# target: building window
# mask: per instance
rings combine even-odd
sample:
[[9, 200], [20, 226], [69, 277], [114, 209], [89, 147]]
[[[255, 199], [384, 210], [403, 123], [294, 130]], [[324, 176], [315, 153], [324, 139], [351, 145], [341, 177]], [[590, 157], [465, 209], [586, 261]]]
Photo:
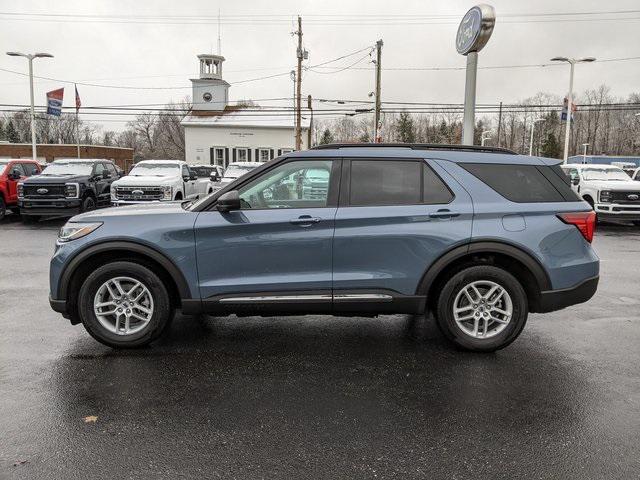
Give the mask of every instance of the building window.
[[223, 166], [224, 164], [224, 147], [213, 147], [211, 150], [212, 154], [211, 155], [211, 164], [215, 165], [219, 165]]
[[236, 157], [235, 161], [238, 162], [248, 162], [249, 160], [249, 152], [248, 148], [237, 148], [235, 149], [236, 153]]
[[258, 159], [256, 159], [260, 162], [266, 162], [270, 160], [270, 149], [265, 149], [261, 148], [259, 149], [258, 150]]

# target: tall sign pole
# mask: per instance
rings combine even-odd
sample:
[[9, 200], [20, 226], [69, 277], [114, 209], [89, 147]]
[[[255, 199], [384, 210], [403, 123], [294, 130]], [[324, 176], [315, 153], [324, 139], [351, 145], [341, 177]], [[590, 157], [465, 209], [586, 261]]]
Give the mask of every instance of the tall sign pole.
[[478, 53], [487, 43], [493, 31], [495, 23], [495, 11], [493, 6], [482, 4], [473, 7], [464, 16], [459, 26], [456, 37], [456, 48], [458, 53], [467, 56], [465, 90], [464, 115], [463, 123], [462, 144], [467, 145], [473, 145], [474, 141], [476, 85]]

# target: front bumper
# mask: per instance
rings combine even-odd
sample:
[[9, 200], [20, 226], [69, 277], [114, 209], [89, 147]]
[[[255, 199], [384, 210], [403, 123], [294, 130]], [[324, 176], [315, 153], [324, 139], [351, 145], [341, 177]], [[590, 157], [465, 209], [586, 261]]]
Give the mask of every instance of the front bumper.
[[172, 201], [170, 200], [142, 200], [138, 201], [134, 200], [116, 200], [112, 199], [111, 201], [111, 205], [115, 207], [120, 206], [132, 205], [151, 204]]
[[604, 219], [635, 220], [640, 220], [640, 204], [635, 204], [599, 203], [594, 206], [595, 213], [596, 212], [599, 218]]
[[34, 200], [27, 198], [18, 201], [21, 215], [54, 216], [73, 216], [81, 212], [82, 199], [68, 199], [62, 198], [58, 199]]
[[564, 289], [544, 291], [540, 293], [540, 298], [539, 303], [535, 311], [537, 313], [544, 313], [562, 309], [572, 305], [583, 303], [589, 300], [596, 292], [599, 280], [599, 275], [591, 278], [587, 279], [572, 287]]

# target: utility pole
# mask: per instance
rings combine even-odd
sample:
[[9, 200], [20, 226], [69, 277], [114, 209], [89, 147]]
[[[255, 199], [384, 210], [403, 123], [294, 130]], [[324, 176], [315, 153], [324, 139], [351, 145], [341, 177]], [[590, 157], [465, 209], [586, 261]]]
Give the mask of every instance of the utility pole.
[[377, 53], [375, 62], [376, 66], [376, 74], [375, 97], [375, 110], [374, 139], [374, 143], [381, 143], [380, 130], [381, 97], [381, 60], [383, 41], [381, 39], [376, 42], [376, 49]]
[[300, 150], [302, 141], [301, 134], [301, 92], [302, 70], [302, 62], [304, 57], [304, 53], [302, 45], [302, 21], [300, 16], [298, 16], [298, 30], [294, 33], [298, 36], [297, 57], [296, 96], [296, 125], [295, 146], [296, 150]]
[[313, 115], [312, 100], [312, 96], [308, 94], [307, 101], [308, 105], [308, 109], [310, 113], [310, 123], [308, 133], [307, 148], [311, 148], [312, 144], [312, 132], [314, 127], [313, 122]]
[[503, 103], [501, 100], [499, 107], [499, 115], [497, 133], [497, 142], [496, 146], [500, 148], [500, 140], [502, 120], [502, 109]]

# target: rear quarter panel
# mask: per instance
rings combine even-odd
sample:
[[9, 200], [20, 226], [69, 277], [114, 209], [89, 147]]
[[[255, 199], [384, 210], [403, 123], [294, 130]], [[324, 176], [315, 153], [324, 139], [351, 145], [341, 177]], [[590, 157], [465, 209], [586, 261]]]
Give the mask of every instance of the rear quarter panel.
[[528, 253], [538, 261], [548, 274], [553, 289], [571, 288], [586, 279], [599, 275], [599, 260], [594, 250], [581, 234], [575, 226], [565, 224], [555, 215], [562, 212], [589, 211], [590, 207], [586, 202], [518, 203], [507, 200], [473, 175], [456, 163], [443, 160], [436, 161], [461, 183], [472, 195], [474, 206], [474, 217], [472, 233], [472, 241], [496, 241], [513, 245]]

